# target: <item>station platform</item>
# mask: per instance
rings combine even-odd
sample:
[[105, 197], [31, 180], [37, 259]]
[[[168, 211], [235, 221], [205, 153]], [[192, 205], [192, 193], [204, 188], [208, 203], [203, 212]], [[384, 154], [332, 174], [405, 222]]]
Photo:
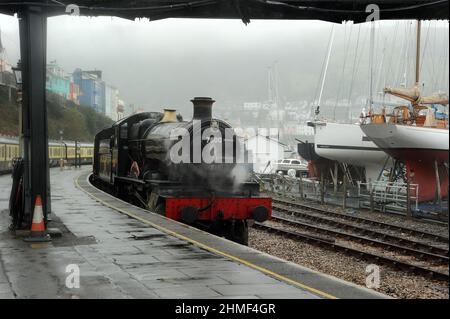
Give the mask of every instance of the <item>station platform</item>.
[[[313, 299], [322, 298], [387, 298], [373, 291], [274, 257], [136, 207], [113, 197], [93, 187], [88, 181], [90, 166], [79, 169], [63, 170], [51, 169], [52, 210], [50, 227], [58, 227], [62, 232], [62, 236], [47, 244], [31, 245], [7, 229], [10, 223], [8, 204], [11, 182], [11, 176], [0, 176], [0, 298], [204, 298], [234, 298], [238, 299], [277, 298]], [[79, 269], [79, 287], [74, 286], [74, 270]]]

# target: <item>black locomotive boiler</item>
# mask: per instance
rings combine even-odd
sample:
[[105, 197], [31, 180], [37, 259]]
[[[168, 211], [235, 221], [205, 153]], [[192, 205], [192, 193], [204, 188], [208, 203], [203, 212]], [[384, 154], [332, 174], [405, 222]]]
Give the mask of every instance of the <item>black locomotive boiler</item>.
[[173, 110], [166, 110], [162, 113], [156, 112], [139, 113], [116, 122], [113, 126], [98, 133], [95, 138], [92, 182], [120, 198], [170, 218], [190, 224], [195, 224], [216, 234], [243, 244], [248, 244], [248, 222], [252, 220], [262, 222], [270, 218], [272, 211], [272, 199], [259, 195], [259, 184], [250, 181], [252, 165], [247, 152], [230, 125], [223, 121], [212, 117], [212, 106], [215, 101], [210, 98], [198, 97], [193, 99], [193, 120], [185, 121]]

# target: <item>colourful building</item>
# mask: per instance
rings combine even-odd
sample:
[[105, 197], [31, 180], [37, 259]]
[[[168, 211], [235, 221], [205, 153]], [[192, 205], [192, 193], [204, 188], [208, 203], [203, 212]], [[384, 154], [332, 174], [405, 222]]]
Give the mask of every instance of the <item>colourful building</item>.
[[69, 100], [70, 91], [70, 87], [71, 79], [69, 75], [65, 74], [64, 70], [59, 66], [57, 65], [56, 61], [51, 61], [47, 66], [46, 85], [46, 89], [49, 91], [59, 95]]
[[118, 89], [106, 83], [102, 79], [102, 71], [98, 70], [88, 71], [84, 71], [78, 68], [70, 75], [65, 73], [63, 69], [54, 60], [47, 65], [46, 89], [51, 92], [59, 95], [79, 105], [88, 106], [94, 108], [96, 112], [103, 114], [114, 120], [118, 118], [118, 113], [122, 113], [119, 106], [119, 93]]
[[84, 71], [78, 68], [74, 71], [72, 75], [73, 81], [79, 88], [80, 93], [78, 97], [79, 104], [92, 107], [99, 113], [105, 114], [105, 83], [102, 79], [102, 71], [97, 70], [91, 71]]
[[74, 103], [79, 105], [79, 101], [78, 98], [80, 94], [80, 90], [79, 85], [75, 84], [72, 80], [70, 83], [70, 87], [69, 100], [73, 101]]

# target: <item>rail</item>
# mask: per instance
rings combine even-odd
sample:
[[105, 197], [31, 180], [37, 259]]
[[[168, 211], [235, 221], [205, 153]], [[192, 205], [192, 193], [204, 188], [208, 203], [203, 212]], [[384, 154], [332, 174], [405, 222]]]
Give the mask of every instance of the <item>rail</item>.
[[[445, 236], [418, 230], [412, 228], [406, 227], [391, 223], [378, 221], [370, 218], [366, 218], [345, 213], [340, 213], [332, 210], [320, 208], [315, 206], [309, 205], [280, 198], [273, 198], [274, 205], [279, 204], [292, 207], [293, 209], [297, 209], [306, 214], [309, 212], [316, 213], [323, 216], [333, 217], [339, 220], [345, 220], [372, 227], [389, 230], [393, 230], [421, 238], [425, 238], [436, 241], [448, 244], [449, 238]], [[313, 214], [310, 218], [317, 218]]]
[[256, 223], [252, 226], [254, 228], [271, 233], [277, 234], [284, 237], [307, 242], [313, 244], [360, 258], [383, 263], [392, 267], [401, 269], [404, 271], [432, 277], [433, 279], [447, 281], [449, 280], [449, 274], [434, 269], [421, 266], [417, 264], [404, 261], [394, 258], [365, 251], [345, 245], [339, 244], [328, 238], [321, 238], [296, 231], [289, 230], [264, 224]]

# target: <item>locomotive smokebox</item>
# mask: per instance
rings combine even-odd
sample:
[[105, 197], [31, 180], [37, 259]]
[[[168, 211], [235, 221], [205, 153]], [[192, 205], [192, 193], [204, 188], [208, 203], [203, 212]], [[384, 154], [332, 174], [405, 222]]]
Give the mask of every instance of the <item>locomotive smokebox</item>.
[[212, 118], [212, 106], [215, 101], [212, 98], [208, 97], [196, 97], [191, 101], [193, 104], [194, 109], [193, 114], [193, 119], [196, 120], [208, 120]]

